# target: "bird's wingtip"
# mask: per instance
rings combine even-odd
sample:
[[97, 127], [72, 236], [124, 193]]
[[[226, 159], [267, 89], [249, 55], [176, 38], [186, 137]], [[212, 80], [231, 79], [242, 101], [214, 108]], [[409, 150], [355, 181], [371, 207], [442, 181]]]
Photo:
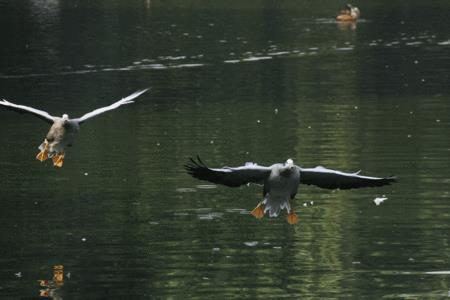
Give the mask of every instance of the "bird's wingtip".
[[152, 88], [150, 87], [146, 87], [148, 88], [144, 88], [137, 91], [136, 94], [142, 94], [150, 90]]
[[399, 179], [395, 176], [389, 176], [386, 178], [390, 181], [388, 182], [397, 182], [397, 179]]

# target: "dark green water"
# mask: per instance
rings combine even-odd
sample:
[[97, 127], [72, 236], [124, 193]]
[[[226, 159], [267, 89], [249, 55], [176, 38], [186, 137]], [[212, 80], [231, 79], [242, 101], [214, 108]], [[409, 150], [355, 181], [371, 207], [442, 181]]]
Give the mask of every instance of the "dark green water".
[[[37, 118], [0, 109], [0, 299], [39, 298], [39, 279], [51, 279], [53, 265], [64, 265], [65, 284], [49, 290], [54, 299], [186, 299], [277, 298], [433, 299], [450, 297], [450, 84], [450, 25], [448, 1], [357, 1], [363, 17], [356, 27], [336, 25], [333, 18], [341, 4], [327, 1], [215, 1], [101, 1], [22, 1], [0, 0], [0, 97], [55, 113], [77, 116], [148, 86], [153, 89], [130, 105], [85, 123], [61, 170], [33, 159], [48, 127]], [[295, 203], [301, 223], [291, 227], [284, 218], [256, 220], [248, 213], [261, 199], [261, 187], [254, 186], [235, 189], [212, 185], [192, 179], [182, 170], [189, 157], [199, 155], [212, 166], [240, 165], [249, 160], [266, 165], [292, 158], [298, 165], [311, 167], [319, 164], [346, 171], [363, 170], [366, 174], [383, 176], [393, 174], [400, 178], [397, 184], [381, 188], [344, 191], [330, 191], [302, 185]], [[377, 207], [372, 200], [383, 195], [389, 199]]]

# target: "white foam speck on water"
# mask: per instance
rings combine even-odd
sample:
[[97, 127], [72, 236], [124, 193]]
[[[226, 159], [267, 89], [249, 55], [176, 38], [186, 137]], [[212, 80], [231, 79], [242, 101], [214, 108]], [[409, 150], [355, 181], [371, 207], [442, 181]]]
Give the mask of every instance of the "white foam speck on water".
[[186, 212], [174, 212], [174, 215], [177, 216], [187, 216], [190, 214]]
[[425, 272], [425, 274], [432, 275], [450, 275], [450, 270], [443, 270], [441, 271], [433, 271]]
[[351, 51], [355, 49], [352, 47], [340, 47], [335, 49], [337, 51]]
[[414, 46], [424, 44], [422, 42], [418, 41], [416, 42], [412, 42], [404, 43], [408, 46]]
[[188, 63], [186, 64], [182, 64], [170, 66], [170, 68], [187, 68], [200, 67], [205, 65], [206, 64], [196, 63]]
[[224, 63], [238, 63], [241, 61], [239, 60], [225, 60]]
[[196, 185], [196, 188], [201, 189], [213, 189], [217, 188], [217, 185], [211, 184], [204, 184], [200, 185]]
[[249, 242], [244, 242], [244, 246], [245, 245], [249, 247], [253, 247], [257, 246], [259, 242], [257, 241], [247, 241]]
[[277, 52], [272, 52], [268, 53], [268, 55], [273, 56], [277, 56], [290, 54], [290, 52], [288, 51], [279, 51]]
[[443, 46], [450, 45], [450, 40], [445, 41], [439, 42], [436, 44]]
[[225, 210], [227, 211], [225, 212], [232, 213], [239, 213], [246, 212], [246, 210], [241, 208], [230, 208]]
[[186, 56], [167, 56], [166, 59], [169, 60], [179, 60], [186, 59]]
[[215, 219], [220, 218], [223, 216], [223, 213], [214, 212], [210, 212], [212, 213], [200, 214], [198, 215], [198, 219], [203, 220], [211, 220]]
[[194, 188], [178, 188], [177, 187], [176, 192], [183, 193], [197, 192], [196, 191], [196, 189]]
[[254, 57], [249, 57], [241, 60], [245, 62], [253, 61], [268, 60], [273, 58], [270, 56], [262, 56], [258, 57], [256, 56], [252, 56]]

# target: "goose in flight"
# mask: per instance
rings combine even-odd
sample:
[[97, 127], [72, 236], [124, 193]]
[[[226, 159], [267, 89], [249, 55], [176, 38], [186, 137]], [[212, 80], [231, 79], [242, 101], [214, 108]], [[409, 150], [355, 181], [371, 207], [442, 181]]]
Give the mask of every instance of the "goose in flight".
[[62, 117], [53, 116], [44, 111], [30, 107], [13, 103], [3, 99], [0, 102], [0, 106], [20, 113], [30, 113], [50, 124], [51, 126], [43, 142], [39, 147], [40, 152], [37, 154], [36, 159], [40, 160], [41, 162], [51, 158], [55, 167], [62, 167], [65, 154], [65, 148], [72, 145], [74, 139], [80, 128], [80, 125], [91, 118], [108, 111], [113, 110], [123, 105], [133, 103], [133, 99], [139, 96], [149, 89], [142, 89], [108, 106], [102, 107], [85, 114], [79, 118], [69, 118], [68, 114], [63, 114]]
[[322, 188], [333, 189], [347, 189], [388, 185], [396, 181], [395, 177], [386, 177], [382, 178], [365, 176], [359, 175], [360, 172], [352, 173], [346, 173], [339, 171], [328, 169], [321, 166], [313, 168], [303, 168], [295, 165], [292, 159], [288, 159], [285, 163], [277, 163], [267, 167], [258, 165], [254, 163], [247, 163], [243, 166], [235, 167], [209, 168], [197, 155], [197, 161], [191, 158], [189, 163], [185, 165], [185, 168], [190, 175], [198, 179], [205, 180], [213, 183], [225, 185], [231, 187], [238, 187], [245, 184], [254, 183], [263, 185], [263, 200], [252, 210], [251, 214], [258, 219], [262, 218], [267, 211], [270, 217], [277, 217], [282, 209], [286, 209], [287, 213], [287, 220], [289, 224], [294, 224], [298, 222], [298, 217], [292, 208], [290, 203], [296, 195], [300, 183], [310, 185], [315, 185]]

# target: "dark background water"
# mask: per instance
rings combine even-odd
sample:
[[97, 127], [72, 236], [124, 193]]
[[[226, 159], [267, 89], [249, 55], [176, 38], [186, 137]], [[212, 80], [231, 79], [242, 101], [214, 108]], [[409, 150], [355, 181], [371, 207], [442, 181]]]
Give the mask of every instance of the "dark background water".
[[[333, 18], [344, 2], [326, 1], [232, 1], [24, 1], [0, 0], [0, 97], [60, 114], [78, 116], [97, 107], [104, 106], [143, 87], [153, 88], [135, 103], [85, 123], [61, 170], [33, 159], [49, 126], [31, 116], [0, 110], [0, 297], [7, 299], [39, 297], [39, 279], [51, 278], [53, 265], [64, 265], [65, 285], [50, 290], [55, 299], [198, 298], [340, 298], [407, 299], [446, 298], [450, 292], [450, 176], [448, 170], [450, 166], [450, 25], [448, 1], [357, 1], [363, 17], [355, 26], [336, 24]], [[261, 188], [256, 186], [231, 189], [194, 180], [183, 171], [183, 164], [198, 153], [211, 166], [240, 165], [249, 160], [266, 165], [292, 158], [298, 165], [311, 167], [319, 164], [346, 171], [362, 170], [369, 175], [398, 175], [399, 183], [381, 188], [344, 191], [331, 191], [302, 186], [295, 202], [301, 223], [290, 227], [283, 218], [257, 220], [248, 213], [261, 199]], [[372, 199], [385, 195], [389, 199], [377, 207]]]

